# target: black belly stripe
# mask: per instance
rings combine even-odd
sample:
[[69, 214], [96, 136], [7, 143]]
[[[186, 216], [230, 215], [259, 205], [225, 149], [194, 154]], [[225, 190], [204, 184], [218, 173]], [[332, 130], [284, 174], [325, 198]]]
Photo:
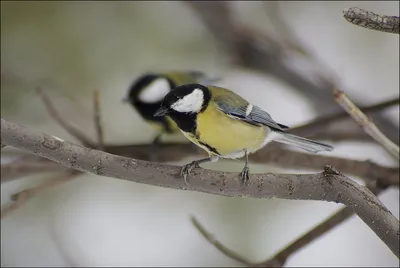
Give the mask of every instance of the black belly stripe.
[[202, 145], [204, 146], [212, 152], [218, 155], [220, 155], [218, 151], [213, 147], [203, 142], [202, 142], [199, 140], [198, 142]]

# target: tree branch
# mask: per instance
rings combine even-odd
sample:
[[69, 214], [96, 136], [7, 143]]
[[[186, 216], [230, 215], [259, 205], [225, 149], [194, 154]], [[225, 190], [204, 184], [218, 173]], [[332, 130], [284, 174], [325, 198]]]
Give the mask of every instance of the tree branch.
[[167, 188], [197, 191], [212, 194], [235, 197], [268, 198], [272, 197], [285, 199], [318, 200], [341, 203], [352, 208], [363, 221], [382, 239], [395, 255], [399, 257], [399, 222], [376, 197], [369, 190], [346, 177], [328, 166], [323, 172], [314, 174], [253, 174], [248, 185], [242, 187], [237, 173], [215, 171], [198, 168], [193, 171], [189, 179], [189, 185], [186, 187], [184, 180], [179, 176], [180, 168], [175, 166], [155, 163], [118, 156], [77, 145], [46, 134], [34, 131], [26, 127], [1, 119], [1, 142], [5, 144], [19, 149], [26, 150], [70, 168], [103, 176], [115, 178]]
[[101, 123], [100, 108], [100, 95], [98, 91], [96, 90], [94, 93], [94, 120], [96, 129], [97, 139], [97, 149], [102, 150], [104, 150], [104, 146], [103, 131]]
[[10, 214], [17, 209], [31, 198], [37, 195], [37, 194], [46, 190], [64, 183], [72, 179], [77, 178], [75, 177], [83, 172], [69, 169], [61, 177], [55, 180], [50, 181], [43, 183], [38, 186], [24, 190], [20, 192], [13, 195], [11, 199], [14, 201], [12, 204], [3, 209], [2, 209], [0, 217], [2, 219]]
[[[271, 164], [283, 168], [295, 168], [317, 170], [321, 170], [324, 166], [329, 165], [335, 166], [339, 170], [344, 173], [355, 176], [366, 181], [373, 181], [380, 179], [385, 183], [392, 186], [399, 186], [399, 168], [382, 166], [370, 161], [357, 160], [321, 155], [317, 155], [283, 149], [280, 144], [271, 144], [266, 147], [249, 156], [250, 163], [267, 164]], [[29, 172], [35, 173], [42, 171], [56, 171], [60, 170], [64, 167], [47, 159], [41, 159], [40, 166], [36, 164], [37, 160], [32, 160], [26, 163], [21, 161], [14, 167], [12, 163], [2, 165], [2, 182], [6, 182], [17, 178], [23, 176], [29, 175]], [[162, 143], [158, 149], [158, 162], [169, 162], [180, 161], [185, 158], [196, 156], [206, 156], [205, 152], [196, 152], [190, 144], [170, 143]], [[110, 144], [105, 146], [104, 151], [113, 154], [142, 160], [149, 161], [150, 159], [149, 150], [151, 145], [147, 144], [123, 145], [114, 145]], [[18, 169], [19, 165], [27, 168], [25, 169]]]
[[54, 118], [67, 132], [79, 141], [84, 145], [91, 148], [94, 148], [94, 142], [90, 139], [79, 129], [78, 128], [62, 118], [52, 103], [50, 99], [41, 88], [37, 88], [37, 91], [41, 97], [50, 116]]
[[386, 137], [368, 117], [360, 111], [357, 107], [341, 90], [335, 89], [334, 94], [336, 102], [343, 107], [346, 112], [350, 114], [350, 115], [359, 125], [363, 127], [366, 133], [368, 134], [380, 144], [392, 155], [398, 160], [400, 157], [399, 152], [400, 154], [399, 146], [394, 143]]
[[228, 248], [223, 244], [217, 240], [216, 239], [213, 234], [209, 233], [194, 216], [191, 216], [191, 222], [200, 233], [209, 243], [213, 245], [221, 252], [228, 257], [238, 262], [247, 266], [253, 266], [253, 263]]
[[[236, 252], [230, 249], [220, 242], [211, 234], [192, 216], [192, 222], [206, 240], [212, 244], [222, 253], [232, 259], [242, 264], [252, 267], [283, 267], [289, 257], [293, 255], [296, 252], [323, 235], [355, 214], [354, 212], [349, 206], [341, 209], [331, 216], [292, 242], [287, 246], [281, 250], [272, 257], [262, 262], [252, 262], [241, 256]], [[378, 194], [388, 187], [386, 185], [380, 184], [378, 188], [375, 184], [370, 186], [374, 194]]]
[[391, 33], [398, 34], [400, 33], [400, 18], [396, 16], [379, 15], [372, 12], [361, 9], [356, 7], [354, 7], [343, 10], [343, 15], [345, 19], [349, 22], [358, 26], [364, 27], [368, 29]]

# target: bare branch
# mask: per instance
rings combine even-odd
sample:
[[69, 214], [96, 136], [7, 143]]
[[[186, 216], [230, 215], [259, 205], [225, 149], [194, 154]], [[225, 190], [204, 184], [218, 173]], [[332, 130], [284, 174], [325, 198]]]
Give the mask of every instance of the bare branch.
[[[280, 144], [271, 144], [248, 157], [252, 163], [268, 163], [283, 168], [296, 168], [303, 169], [320, 170], [327, 165], [331, 165], [345, 173], [351, 175], [356, 176], [367, 181], [374, 181], [380, 178], [383, 183], [394, 186], [399, 186], [399, 168], [382, 166], [370, 161], [366, 161], [320, 155], [311, 154], [284, 149]], [[29, 175], [31, 171], [34, 173], [42, 171], [56, 171], [63, 167], [49, 160], [41, 158], [37, 158], [26, 163], [20, 161], [14, 168], [13, 163], [2, 165], [2, 183], [22, 176]], [[159, 162], [168, 162], [179, 161], [185, 158], [196, 156], [201, 157], [207, 155], [203, 152], [195, 151], [190, 144], [170, 143], [162, 143], [158, 150], [159, 158]], [[135, 145], [105, 145], [105, 151], [112, 154], [148, 161], [150, 160], [149, 150], [150, 144], [137, 144]], [[18, 169], [19, 165], [26, 168]], [[38, 164], [37, 159], [41, 159]]]
[[[284, 168], [295, 168], [316, 170], [320, 170], [327, 165], [331, 165], [345, 173], [356, 176], [368, 181], [373, 181], [381, 178], [389, 185], [399, 185], [399, 168], [381, 166], [370, 161], [365, 161], [320, 155], [311, 154], [284, 149], [280, 144], [273, 143], [249, 156], [251, 163], [266, 163], [275, 165]], [[160, 145], [158, 150], [159, 162], [166, 162], [179, 161], [187, 157], [197, 155], [198, 157], [207, 155], [203, 152], [198, 153], [188, 144], [165, 144]], [[128, 145], [114, 146], [112, 145], [106, 146], [105, 151], [114, 154], [144, 160], [150, 160], [148, 143], [141, 145]]]
[[[296, 168], [303, 169], [320, 170], [327, 165], [331, 165], [347, 174], [356, 176], [367, 181], [374, 181], [382, 178], [382, 182], [394, 186], [399, 186], [399, 168], [382, 166], [370, 161], [365, 161], [336, 157], [321, 155], [317, 155], [283, 149], [280, 144], [271, 144], [267, 147], [262, 149], [251, 155], [249, 158], [252, 163], [268, 163], [283, 168]], [[28, 161], [26, 160], [8, 164], [2, 165], [2, 183], [23, 176], [42, 171], [56, 171], [62, 169], [62, 166], [47, 159], [37, 157]], [[196, 156], [201, 157], [206, 155], [203, 151], [197, 152], [190, 144], [170, 143], [162, 143], [158, 150], [159, 158], [159, 162], [168, 162], [179, 161], [185, 158]], [[150, 160], [149, 147], [152, 145], [146, 144], [124, 145], [110, 145], [105, 145], [105, 151], [112, 154], [148, 161]]]
[[11, 198], [14, 202], [10, 205], [3, 209], [2, 209], [0, 218], [2, 219], [7, 216], [27, 202], [30, 199], [40, 193], [50, 188], [57, 186], [66, 182], [74, 178], [79, 174], [83, 173], [75, 170], [68, 170], [65, 175], [55, 180], [49, 181], [32, 188], [30, 188], [15, 194]]
[[361, 9], [356, 7], [346, 8], [348, 9], [343, 10], [343, 15], [346, 20], [355, 25], [379, 31], [391, 33], [398, 34], [400, 33], [400, 18], [396, 16], [379, 15], [372, 12]]
[[341, 203], [352, 208], [363, 221], [373, 230], [392, 251], [395, 255], [399, 257], [399, 222], [376, 197], [369, 190], [353, 181], [330, 167], [325, 167], [324, 172], [313, 174], [252, 174], [249, 184], [245, 186], [241, 185], [238, 173], [214, 171], [200, 168], [193, 170], [187, 186], [179, 175], [180, 167], [127, 158], [80, 146], [43, 133], [37, 132], [26, 127], [1, 119], [1, 142], [8, 145], [19, 149], [26, 150], [70, 168], [103, 176], [115, 178], [162, 187], [203, 192], [213, 194], [227, 196], [258, 198], [277, 198], [299, 200], [320, 200]]
[[213, 235], [206, 230], [194, 216], [191, 216], [191, 221], [195, 227], [206, 240], [217, 248], [217, 249], [228, 257], [242, 264], [249, 266], [253, 266], [253, 264], [252, 263], [235, 252], [231, 250], [215, 239], [214, 235]]
[[50, 99], [41, 88], [37, 88], [37, 91], [41, 97], [47, 109], [49, 114], [71, 135], [74, 137], [84, 145], [88, 147], [92, 148], [94, 147], [94, 143], [80, 130], [78, 128], [62, 118], [52, 103]]
[[96, 129], [97, 139], [97, 149], [102, 150], [104, 150], [103, 131], [101, 124], [100, 111], [100, 98], [98, 90], [97, 89], [94, 93], [94, 120]]
[[[202, 235], [222, 253], [232, 259], [236, 260], [242, 264], [254, 267], [283, 267], [289, 257], [293, 255], [296, 252], [323, 235], [355, 214], [351, 208], [345, 207], [336, 212], [336, 213], [307, 232], [292, 242], [272, 257], [267, 260], [260, 262], [251, 262], [244, 258], [215, 239], [197, 220], [193, 218], [192, 222]], [[380, 185], [381, 188], [371, 184], [371, 190], [377, 195], [387, 188], [387, 185]]]
[[335, 88], [334, 93], [336, 102], [343, 107], [346, 112], [361, 126], [364, 128], [365, 132], [369, 134], [373, 138], [380, 144], [391, 154], [398, 159], [400, 158], [399, 152], [399, 146], [394, 143], [386, 137], [366, 115], [361, 112], [359, 108], [341, 91]]

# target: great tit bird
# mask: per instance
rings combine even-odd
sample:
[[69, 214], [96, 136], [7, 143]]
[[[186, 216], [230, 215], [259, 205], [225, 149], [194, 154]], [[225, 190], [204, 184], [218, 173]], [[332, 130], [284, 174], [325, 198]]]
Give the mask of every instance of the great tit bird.
[[182, 167], [181, 174], [185, 180], [190, 171], [201, 163], [208, 162], [214, 162], [221, 158], [228, 158], [233, 159], [245, 157], [245, 166], [240, 174], [241, 182], [246, 183], [249, 178], [248, 154], [253, 153], [273, 141], [292, 145], [313, 153], [321, 151], [330, 151], [334, 148], [330, 145], [315, 141], [284, 132], [289, 128], [274, 121], [270, 115], [257, 106], [251, 104], [240, 96], [227, 89], [214, 86], [207, 86], [199, 84], [187, 84], [176, 88], [165, 96], [161, 106], [154, 116], [163, 116], [167, 115], [176, 123], [187, 139], [208, 152], [210, 157], [192, 162]]
[[153, 140], [153, 145], [157, 144], [164, 133], [172, 133], [179, 132], [179, 129], [173, 120], [166, 116], [155, 117], [154, 114], [160, 106], [163, 99], [168, 92], [174, 88], [183, 84], [196, 83], [210, 81], [216, 81], [220, 78], [212, 78], [208, 77], [203, 73], [199, 71], [191, 71], [187, 72], [176, 72], [154, 73], [147, 73], [141, 76], [134, 81], [129, 88], [127, 97], [122, 101], [130, 103], [143, 119], [159, 131]]

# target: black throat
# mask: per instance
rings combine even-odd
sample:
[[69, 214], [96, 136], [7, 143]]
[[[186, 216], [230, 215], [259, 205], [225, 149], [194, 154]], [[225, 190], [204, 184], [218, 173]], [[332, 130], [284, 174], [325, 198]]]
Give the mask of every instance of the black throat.
[[173, 111], [168, 114], [175, 122], [182, 131], [191, 133], [196, 134], [196, 130], [197, 126], [196, 121], [197, 114], [195, 113], [181, 113]]

